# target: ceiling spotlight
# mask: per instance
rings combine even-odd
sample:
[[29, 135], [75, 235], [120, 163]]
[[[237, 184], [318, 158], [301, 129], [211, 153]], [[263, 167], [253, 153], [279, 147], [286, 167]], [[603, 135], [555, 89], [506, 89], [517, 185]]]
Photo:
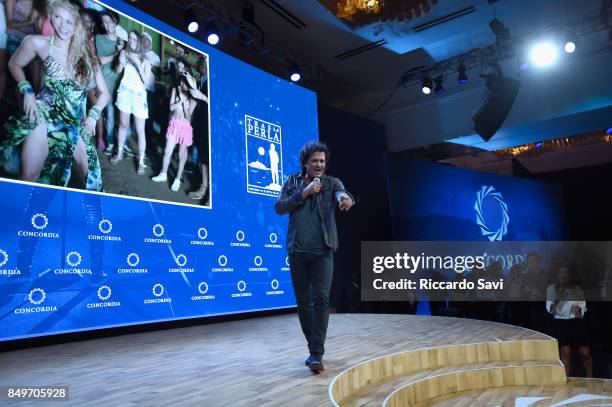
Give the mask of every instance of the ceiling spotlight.
[[576, 49], [576, 40], [575, 35], [571, 34], [567, 36], [564, 46], [564, 51], [569, 54], [573, 53]]
[[199, 27], [199, 23], [196, 21], [192, 21], [192, 22], [188, 24], [188, 30], [190, 33], [194, 33], [198, 31]]
[[468, 82], [468, 78], [466, 73], [466, 69], [465, 65], [461, 64], [458, 68], [458, 75], [457, 82], [460, 84], [464, 84]]
[[198, 31], [199, 27], [198, 19], [192, 7], [191, 7], [187, 9], [186, 8], [184, 15], [184, 22], [188, 32], [190, 33], [194, 33]]
[[212, 20], [207, 24], [206, 29], [206, 38], [208, 43], [213, 46], [218, 44], [220, 40], [220, 32], [215, 23]]
[[296, 63], [293, 63], [289, 69], [289, 72], [290, 78], [292, 82], [298, 82], [301, 78], [301, 71]]
[[432, 87], [432, 82], [430, 77], [426, 75], [422, 80], [422, 93], [427, 95], [431, 93]]
[[434, 90], [437, 95], [440, 95], [444, 93], [443, 81], [443, 77], [440, 75], [438, 75], [434, 80], [435, 86]]
[[553, 64], [557, 61], [558, 57], [558, 51], [555, 45], [551, 42], [540, 42], [533, 46], [529, 54], [529, 58], [534, 65], [541, 67], [545, 67], [549, 66]]

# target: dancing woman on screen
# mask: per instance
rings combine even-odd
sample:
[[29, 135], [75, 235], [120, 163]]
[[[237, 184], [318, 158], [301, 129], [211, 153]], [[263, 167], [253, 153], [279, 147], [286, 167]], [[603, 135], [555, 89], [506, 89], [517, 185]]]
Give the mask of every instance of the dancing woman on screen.
[[117, 92], [116, 105], [120, 113], [117, 154], [110, 161], [115, 164], [123, 159], [123, 151], [127, 132], [130, 122], [130, 115], [134, 116], [135, 129], [138, 137], [138, 175], [144, 175], [146, 166], [144, 162], [146, 146], [145, 123], [149, 116], [148, 112], [147, 93], [145, 84], [149, 82], [152, 72], [150, 62], [145, 58], [141, 43], [141, 37], [139, 33], [133, 30], [128, 33], [128, 43], [127, 50], [122, 50], [119, 55], [119, 64], [116, 71], [122, 76]]
[[170, 100], [170, 120], [166, 135], [166, 143], [163, 160], [162, 169], [158, 176], [151, 178], [155, 182], [167, 182], [167, 172], [174, 149], [177, 144], [179, 145], [179, 162], [176, 176], [171, 186], [171, 190], [176, 192], [180, 189], [182, 176], [188, 153], [187, 148], [193, 144], [193, 129], [191, 125], [191, 119], [197, 104], [198, 99], [203, 100], [208, 100], [205, 96], [197, 90], [195, 79], [185, 72], [179, 78], [177, 85], [172, 88]]
[[[102, 190], [101, 170], [92, 137], [95, 132], [95, 125], [101, 111], [109, 100], [109, 94], [97, 60], [93, 55], [88, 45], [78, 8], [68, 0], [53, 0], [48, 7], [54, 33], [51, 37], [32, 35], [25, 38], [9, 62], [9, 68], [23, 96], [24, 116], [10, 118], [5, 126], [9, 136], [6, 144], [13, 145], [22, 144], [20, 179], [48, 184], [66, 186], [70, 180], [74, 161], [77, 173], [84, 178], [86, 190]], [[26, 81], [24, 69], [36, 56], [42, 60], [43, 90], [36, 96], [31, 84]], [[86, 95], [93, 82], [98, 89], [99, 96], [95, 104], [86, 112]]]

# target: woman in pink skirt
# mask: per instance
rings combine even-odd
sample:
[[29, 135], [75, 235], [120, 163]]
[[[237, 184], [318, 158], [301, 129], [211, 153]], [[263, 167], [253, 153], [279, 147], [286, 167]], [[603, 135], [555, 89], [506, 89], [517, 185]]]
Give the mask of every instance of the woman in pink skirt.
[[194, 79], [187, 73], [183, 73], [178, 80], [178, 84], [172, 88], [170, 100], [170, 120], [166, 134], [166, 142], [163, 160], [162, 171], [157, 175], [151, 179], [155, 182], [167, 182], [167, 172], [175, 146], [179, 144], [178, 154], [179, 160], [176, 176], [171, 186], [171, 190], [176, 192], [180, 190], [182, 176], [188, 153], [188, 147], [192, 145], [193, 141], [193, 130], [191, 124], [191, 118], [197, 104], [197, 99], [201, 99], [201, 94], [197, 89]]

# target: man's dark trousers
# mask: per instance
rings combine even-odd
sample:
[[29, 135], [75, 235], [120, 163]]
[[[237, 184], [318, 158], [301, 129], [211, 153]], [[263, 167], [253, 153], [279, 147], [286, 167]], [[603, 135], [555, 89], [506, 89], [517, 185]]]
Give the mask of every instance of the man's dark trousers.
[[329, 316], [329, 297], [333, 273], [333, 251], [329, 249], [321, 253], [316, 253], [295, 252], [289, 255], [292, 281], [297, 304], [298, 315], [302, 330], [307, 340], [310, 353], [320, 358], [324, 353], [324, 344], [327, 331]]

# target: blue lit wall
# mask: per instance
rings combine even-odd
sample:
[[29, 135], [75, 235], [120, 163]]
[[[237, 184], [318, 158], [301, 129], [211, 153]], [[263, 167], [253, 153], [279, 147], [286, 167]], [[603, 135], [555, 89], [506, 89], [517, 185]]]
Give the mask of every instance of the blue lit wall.
[[566, 223], [561, 191], [557, 185], [533, 180], [503, 176], [457, 168], [432, 162], [393, 155], [388, 155], [387, 160], [392, 222], [395, 240], [490, 240], [506, 223], [505, 230], [496, 236], [502, 240], [564, 240], [566, 235]]

